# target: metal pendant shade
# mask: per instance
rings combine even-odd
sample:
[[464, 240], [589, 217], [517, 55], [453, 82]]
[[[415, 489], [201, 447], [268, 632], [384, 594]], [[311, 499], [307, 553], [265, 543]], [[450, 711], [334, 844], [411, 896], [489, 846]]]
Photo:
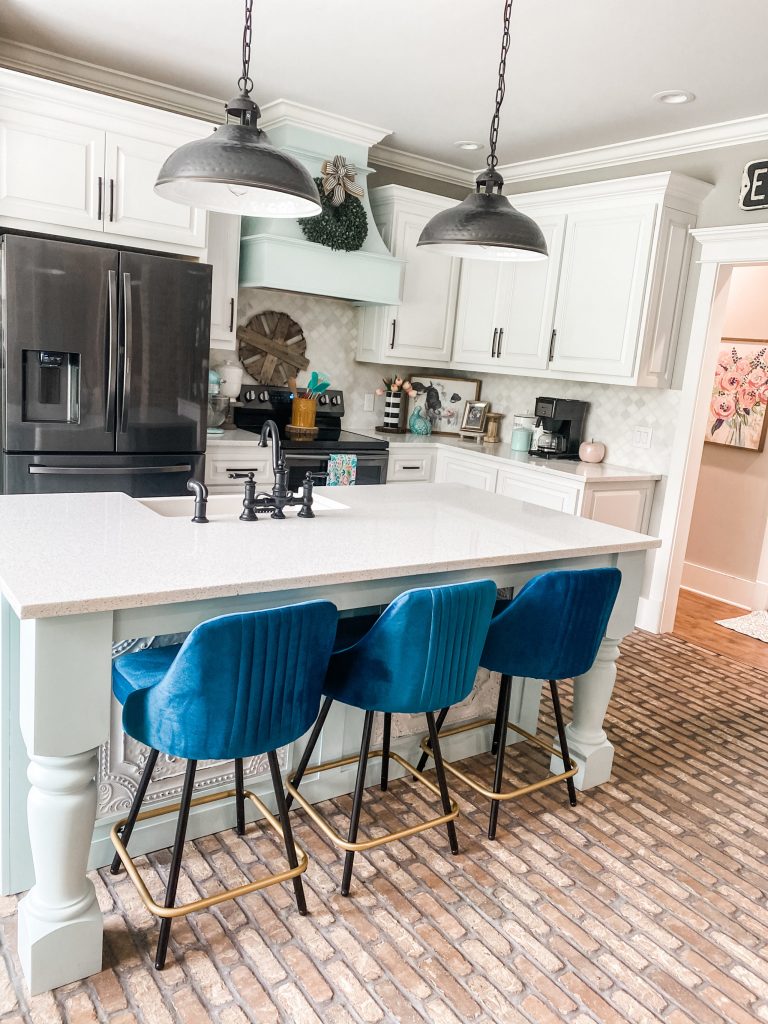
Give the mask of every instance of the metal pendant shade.
[[478, 191], [471, 194], [457, 206], [439, 213], [430, 220], [422, 231], [418, 245], [433, 247], [442, 254], [461, 258], [521, 261], [545, 259], [548, 255], [546, 242], [539, 226], [529, 217], [514, 208], [506, 197], [500, 194]]
[[427, 246], [444, 255], [463, 258], [512, 261], [527, 261], [543, 259], [548, 256], [546, 241], [538, 225], [529, 217], [514, 208], [506, 197], [502, 195], [503, 179], [496, 169], [498, 161], [496, 151], [501, 107], [505, 91], [506, 61], [510, 43], [510, 23], [512, 0], [505, 0], [502, 44], [495, 107], [490, 130], [490, 151], [487, 161], [487, 168], [481, 172], [476, 181], [476, 190], [457, 206], [437, 214], [425, 225], [418, 242], [418, 246]]
[[311, 175], [298, 160], [272, 146], [266, 133], [258, 127], [259, 107], [249, 98], [254, 84], [249, 75], [253, 0], [245, 0], [245, 21], [243, 34], [242, 73], [238, 83], [240, 95], [226, 105], [227, 114], [236, 116], [240, 121], [222, 124], [206, 139], [192, 141], [175, 150], [164, 163], [155, 185], [155, 191], [164, 198], [190, 206], [217, 212], [277, 218], [299, 218], [319, 214], [322, 209], [319, 193]]
[[162, 197], [194, 207], [219, 212], [279, 218], [294, 218], [311, 216], [321, 211], [319, 194], [312, 177], [299, 161], [272, 146], [266, 133], [253, 125], [230, 123], [221, 126], [208, 138], [187, 143], [172, 153], [161, 168], [154, 190]]

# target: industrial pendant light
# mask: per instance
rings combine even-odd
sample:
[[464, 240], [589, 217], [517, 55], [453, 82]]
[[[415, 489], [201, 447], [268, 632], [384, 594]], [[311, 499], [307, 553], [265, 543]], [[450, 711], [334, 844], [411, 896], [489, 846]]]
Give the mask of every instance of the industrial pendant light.
[[437, 214], [425, 225], [418, 242], [418, 246], [431, 246], [436, 252], [455, 257], [494, 260], [518, 261], [544, 259], [548, 254], [545, 239], [538, 225], [529, 217], [514, 208], [502, 193], [504, 180], [496, 169], [498, 161], [496, 152], [501, 105], [504, 99], [506, 62], [510, 41], [510, 21], [512, 0], [505, 0], [502, 44], [495, 107], [490, 129], [490, 150], [486, 167], [477, 178], [475, 191], [457, 206]]
[[249, 75], [253, 0], [245, 0], [245, 22], [243, 36], [242, 75], [238, 81], [239, 95], [225, 106], [227, 114], [237, 117], [239, 121], [221, 124], [208, 138], [187, 143], [173, 152], [161, 168], [154, 190], [164, 198], [193, 207], [219, 212], [276, 218], [295, 218], [312, 216], [321, 213], [320, 197], [312, 177], [299, 161], [272, 146], [266, 133], [257, 127], [260, 109], [249, 97], [254, 85]]

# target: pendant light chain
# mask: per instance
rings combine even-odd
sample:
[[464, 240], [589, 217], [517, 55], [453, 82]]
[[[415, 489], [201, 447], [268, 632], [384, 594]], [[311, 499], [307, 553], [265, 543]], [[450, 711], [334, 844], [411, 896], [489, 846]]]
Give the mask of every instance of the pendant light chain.
[[501, 108], [505, 93], [506, 62], [511, 39], [510, 32], [511, 9], [513, 0], [505, 0], [502, 43], [499, 68], [498, 82], [495, 103], [495, 108], [490, 127], [490, 152], [486, 163], [492, 170], [496, 167], [498, 160], [496, 153]]
[[245, 15], [242, 48], [242, 75], [238, 81], [238, 87], [244, 95], [249, 95], [253, 88], [253, 82], [249, 75], [250, 69], [252, 25], [252, 14], [253, 0], [245, 0]]

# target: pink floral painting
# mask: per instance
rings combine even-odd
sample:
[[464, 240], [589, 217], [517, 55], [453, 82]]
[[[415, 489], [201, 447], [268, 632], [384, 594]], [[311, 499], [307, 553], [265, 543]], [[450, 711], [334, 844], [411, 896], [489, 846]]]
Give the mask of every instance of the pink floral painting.
[[766, 406], [768, 402], [768, 342], [723, 339], [723, 344], [718, 357], [706, 435], [708, 442], [759, 451], [763, 451], [766, 429]]

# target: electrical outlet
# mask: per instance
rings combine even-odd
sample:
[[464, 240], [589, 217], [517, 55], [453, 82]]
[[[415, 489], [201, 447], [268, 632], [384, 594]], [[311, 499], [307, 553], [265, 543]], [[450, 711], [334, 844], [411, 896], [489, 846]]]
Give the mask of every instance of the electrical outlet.
[[364, 404], [363, 408], [365, 412], [370, 412], [374, 411], [374, 402], [375, 398], [374, 393], [364, 393]]
[[634, 428], [632, 443], [634, 447], [645, 449], [651, 449], [652, 436], [653, 432], [652, 427], [642, 426], [638, 426]]

